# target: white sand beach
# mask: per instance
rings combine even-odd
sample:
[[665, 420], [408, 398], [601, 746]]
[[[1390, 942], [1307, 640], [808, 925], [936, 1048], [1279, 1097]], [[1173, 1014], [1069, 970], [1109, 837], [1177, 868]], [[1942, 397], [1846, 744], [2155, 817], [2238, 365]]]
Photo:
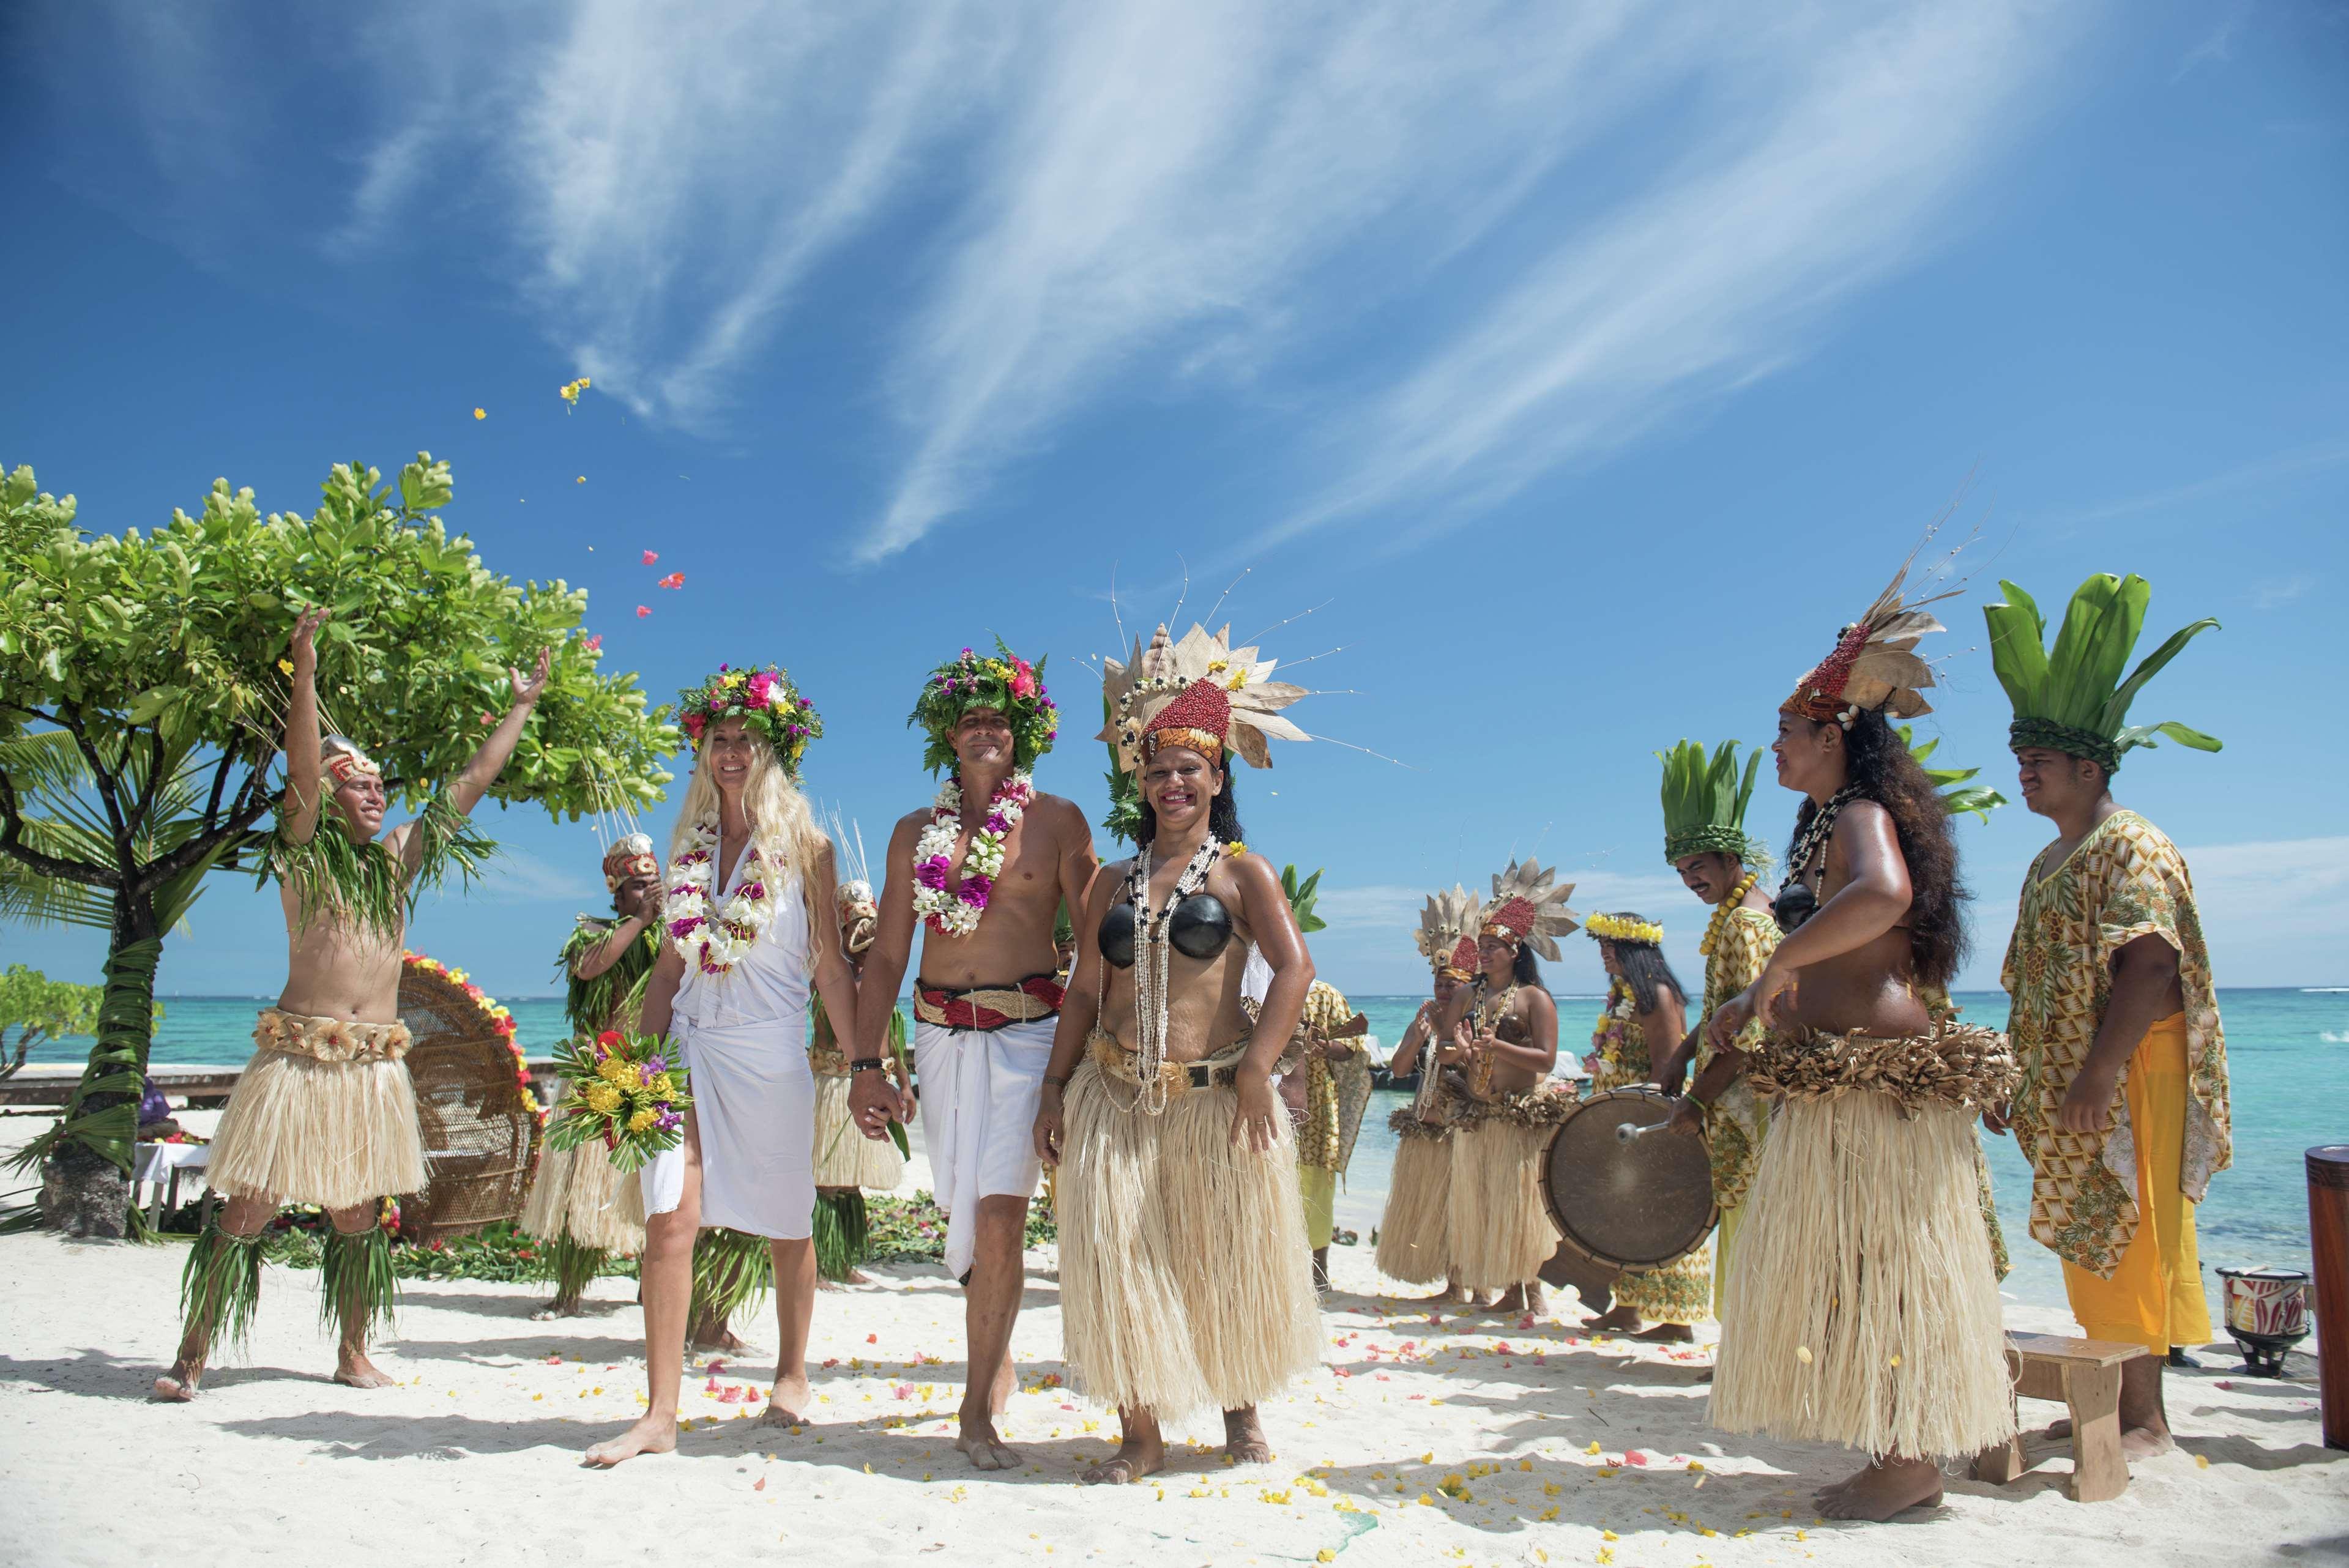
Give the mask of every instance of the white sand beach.
[[[680, 1450], [602, 1473], [580, 1467], [579, 1452], [636, 1411], [643, 1378], [632, 1281], [599, 1280], [585, 1317], [534, 1322], [543, 1286], [409, 1281], [398, 1334], [376, 1357], [398, 1386], [365, 1393], [333, 1385], [315, 1273], [273, 1268], [252, 1353], [217, 1367], [189, 1408], [148, 1401], [175, 1338], [179, 1246], [78, 1243], [30, 1234], [1, 1239], [0, 1561], [34, 1564], [332, 1563], [558, 1564], [788, 1555], [851, 1563], [935, 1554], [941, 1563], [1350, 1563], [1883, 1564], [2200, 1564], [2326, 1558], [2349, 1550], [2349, 1455], [2322, 1448], [2308, 1357], [2281, 1382], [2242, 1377], [2220, 1349], [2168, 1384], [2180, 1451], [2139, 1466], [2123, 1500], [2084, 1506], [2065, 1498], [2060, 1444], [2033, 1443], [2040, 1468], [2005, 1490], [1954, 1479], [1943, 1506], [1882, 1525], [1823, 1523], [1804, 1505], [1813, 1487], [1852, 1468], [1846, 1453], [1713, 1434], [1697, 1374], [1711, 1354], [1582, 1337], [1570, 1299], [1543, 1323], [1407, 1309], [1371, 1269], [1369, 1246], [1335, 1249], [1324, 1367], [1264, 1415], [1278, 1462], [1232, 1470], [1214, 1456], [1215, 1419], [1194, 1420], [1169, 1471], [1133, 1489], [1083, 1489], [1071, 1475], [1108, 1451], [1115, 1421], [1065, 1387], [1051, 1254], [1036, 1253], [1016, 1342], [1024, 1376], [1007, 1424], [1030, 1467], [1005, 1476], [975, 1475], [948, 1441], [963, 1352], [960, 1294], [937, 1265], [876, 1267], [875, 1284], [820, 1297], [812, 1353], [821, 1420], [796, 1436], [756, 1422], [769, 1366], [756, 1357], [693, 1361]], [[2062, 1333], [2062, 1314], [2016, 1308], [2011, 1326]], [[2061, 1408], [2026, 1403], [2025, 1423], [2044, 1426]], [[0, 1129], [17, 1142], [36, 1119], [11, 1117]], [[742, 1326], [771, 1350], [771, 1319]]]

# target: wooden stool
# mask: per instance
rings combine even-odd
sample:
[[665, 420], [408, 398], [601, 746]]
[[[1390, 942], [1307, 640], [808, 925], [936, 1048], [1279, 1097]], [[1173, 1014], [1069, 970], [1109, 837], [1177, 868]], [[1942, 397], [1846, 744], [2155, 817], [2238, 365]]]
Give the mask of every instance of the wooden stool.
[[[2067, 1494], [2077, 1502], [2110, 1501], [2122, 1495], [2128, 1484], [2128, 1472], [2121, 1448], [2118, 1402], [2124, 1362], [2149, 1354], [2143, 1346], [2012, 1332], [2007, 1335], [2007, 1354], [2017, 1396], [2065, 1402], [2073, 1426], [2074, 1469]], [[1976, 1457], [1972, 1478], [1996, 1484], [2011, 1482], [2026, 1470], [2020, 1431], [2008, 1445]]]

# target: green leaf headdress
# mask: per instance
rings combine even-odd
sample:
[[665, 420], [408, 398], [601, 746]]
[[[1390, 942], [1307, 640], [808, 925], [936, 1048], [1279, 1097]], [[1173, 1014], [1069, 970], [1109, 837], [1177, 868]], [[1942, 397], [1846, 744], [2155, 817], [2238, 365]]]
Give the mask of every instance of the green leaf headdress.
[[1719, 852], [1756, 867], [1766, 863], [1767, 852], [1760, 841], [1744, 831], [1744, 820], [1754, 790], [1762, 752], [1750, 753], [1741, 775], [1737, 763], [1738, 740], [1724, 740], [1709, 758], [1703, 744], [1683, 739], [1668, 752], [1656, 754], [1663, 765], [1661, 799], [1665, 828], [1664, 855], [1669, 864], [1695, 853]]
[[1946, 815], [1971, 814], [1987, 822], [1990, 810], [2009, 802], [1995, 789], [1969, 783], [1982, 771], [1978, 769], [1936, 769], [1927, 765], [1940, 742], [1938, 737], [1919, 743], [1914, 739], [1913, 726], [1900, 725], [1895, 731], [1939, 791]]
[[1299, 882], [1297, 866], [1291, 863], [1284, 866], [1281, 875], [1281, 887], [1301, 934], [1309, 934], [1326, 929], [1326, 923], [1314, 912], [1318, 897], [1318, 884], [1324, 871], [1319, 869]]
[[2207, 616], [2177, 632], [2124, 678], [2122, 671], [2140, 635], [2151, 590], [2144, 578], [2092, 575], [2075, 592], [2052, 652], [2044, 645], [2045, 621], [2031, 596], [2013, 583], [2001, 582], [2007, 603], [1985, 604], [1994, 669], [2013, 707], [2010, 740], [2013, 748], [2041, 748], [2094, 760], [2112, 774], [2125, 753], [2137, 746], [2153, 746], [2158, 734], [2197, 750], [2218, 751], [2220, 740], [2177, 722], [2128, 726], [2127, 710], [2141, 689], [2199, 633], [2219, 624]]
[[1042, 680], [1044, 659], [1032, 665], [1015, 655], [999, 636], [994, 655], [979, 656], [969, 647], [932, 672], [907, 723], [924, 727], [927, 737], [924, 764], [934, 775], [955, 768], [954, 730], [966, 713], [974, 708], [988, 708], [1001, 714], [1012, 728], [1015, 768], [1030, 769], [1057, 739], [1059, 715]]

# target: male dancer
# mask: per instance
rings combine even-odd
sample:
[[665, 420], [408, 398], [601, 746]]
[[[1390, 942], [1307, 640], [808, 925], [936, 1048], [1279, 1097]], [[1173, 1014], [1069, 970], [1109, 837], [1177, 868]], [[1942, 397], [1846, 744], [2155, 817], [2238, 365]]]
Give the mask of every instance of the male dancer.
[[2176, 846], [2147, 819], [2116, 803], [2110, 783], [2125, 752], [2161, 733], [2191, 748], [2217, 751], [2220, 742], [2178, 724], [2124, 728], [2131, 697], [2211, 619], [2186, 627], [2120, 683], [2150, 594], [2143, 579], [2097, 575], [2076, 591], [2053, 655], [2044, 650], [2044, 625], [2027, 593], [2004, 583], [2007, 603], [1987, 605], [1995, 669], [2015, 708], [2011, 738], [2026, 808], [2054, 821], [2058, 835], [2027, 872], [2002, 979], [2013, 1000], [2010, 1030], [2023, 1077], [2010, 1115], [2014, 1132], [2034, 1169], [2031, 1233], [2060, 1255], [2068, 1300], [2087, 1337], [2144, 1345], [2150, 1355], [2124, 1364], [2119, 1404], [2125, 1454], [2150, 1458], [2173, 1446], [2163, 1404], [2163, 1366], [2172, 1347], [2207, 1342], [2211, 1329], [2197, 1258], [2195, 1212], [2211, 1175], [2230, 1164], [2230, 1106], [2223, 1033], [2188, 867]]
[[415, 897], [454, 865], [468, 872], [495, 848], [471, 828], [469, 815], [506, 763], [547, 681], [548, 655], [543, 651], [530, 678], [510, 670], [513, 703], [456, 779], [437, 794], [419, 817], [378, 839], [388, 801], [380, 768], [347, 738], [321, 736], [315, 635], [330, 613], [313, 609], [298, 618], [290, 645], [292, 679], [285, 740], [287, 784], [267, 865], [279, 880], [291, 950], [288, 980], [277, 1005], [260, 1013], [255, 1052], [224, 1112], [211, 1150], [210, 1182], [230, 1200], [192, 1249], [182, 1277], [183, 1338], [173, 1367], [153, 1384], [157, 1398], [181, 1402], [195, 1397], [216, 1328], [241, 1338], [256, 1305], [268, 1223], [285, 1202], [318, 1203], [332, 1220], [320, 1271], [327, 1311], [341, 1328], [335, 1381], [367, 1389], [391, 1384], [366, 1355], [369, 1329], [389, 1319], [395, 1291], [388, 1241], [377, 1222], [378, 1199], [425, 1186], [424, 1151], [398, 1001], [404, 929]]
[[923, 1134], [939, 1203], [947, 1212], [947, 1268], [966, 1285], [968, 1374], [957, 1443], [978, 1470], [1006, 1470], [1021, 1461], [999, 1438], [994, 1423], [1014, 1384], [1009, 1345], [1024, 1284], [1021, 1255], [1026, 1213], [1041, 1170], [1031, 1137], [1063, 988], [1055, 978], [1054, 925], [1061, 906], [1081, 910], [1097, 863], [1089, 826], [1072, 801], [1034, 790], [1028, 771], [1057, 738], [1057, 712], [1035, 667], [998, 643], [999, 655], [982, 658], [967, 650], [932, 673], [910, 720], [926, 731], [926, 761], [933, 771], [952, 770], [936, 803], [899, 820], [887, 852], [877, 937], [864, 962], [853, 1072], [850, 1106], [859, 1131], [876, 1139], [910, 1111], [885, 1075], [887, 1015], [908, 965], [916, 922], [927, 927], [915, 995], [915, 1048]]
[[[1736, 765], [1737, 741], [1724, 741], [1708, 758], [1702, 744], [1683, 739], [1663, 757], [1664, 855], [1691, 892], [1714, 909], [1699, 949], [1706, 962], [1701, 1015], [1657, 1077], [1669, 1092], [1677, 1092], [1684, 1071], [1692, 1079], [1704, 1074], [1717, 1054], [1704, 1040], [1705, 1024], [1714, 1010], [1754, 983], [1775, 949], [1782, 934], [1758, 881], [1768, 858], [1761, 841], [1745, 831], [1744, 821], [1763, 753], [1752, 753], [1741, 776]], [[1741, 1075], [1707, 1103], [1683, 1098], [1671, 1124], [1676, 1130], [1693, 1131], [1701, 1121], [1707, 1136], [1719, 1221], [1713, 1284], [1714, 1315], [1722, 1315], [1739, 1231], [1768, 1121], [1768, 1110]], [[1758, 1048], [1767, 1031], [1758, 1018], [1740, 1037], [1735, 1049], [1748, 1056]]]

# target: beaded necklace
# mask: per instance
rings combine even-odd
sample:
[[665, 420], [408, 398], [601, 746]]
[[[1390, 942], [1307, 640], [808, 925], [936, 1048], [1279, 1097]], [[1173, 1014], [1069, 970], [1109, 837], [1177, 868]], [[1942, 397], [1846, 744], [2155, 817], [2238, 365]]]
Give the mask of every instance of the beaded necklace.
[[1718, 938], [1744, 898], [1757, 883], [1759, 873], [1758, 869], [1748, 872], [1722, 903], [1714, 910], [1700, 944], [1700, 954], [1708, 957], [1713, 953]]
[[1773, 912], [1782, 929], [1790, 933], [1803, 923], [1817, 907], [1816, 891], [1802, 880], [1814, 860], [1824, 852], [1841, 809], [1860, 796], [1857, 784], [1847, 784], [1822, 803], [1795, 840], [1788, 858], [1786, 875], [1773, 903]]
[[[1522, 987], [1514, 980], [1495, 996], [1488, 995], [1489, 984], [1481, 974], [1475, 980], [1476, 1000], [1473, 1007], [1474, 1031], [1476, 1035], [1497, 1034], [1500, 1024], [1509, 1016], [1516, 997]], [[1469, 1080], [1472, 1090], [1480, 1100], [1490, 1094], [1495, 1066], [1489, 1054], [1480, 1053], [1472, 1067]]]
[[1211, 870], [1222, 854], [1225, 847], [1211, 832], [1193, 854], [1161, 908], [1154, 912], [1150, 905], [1151, 857], [1146, 847], [1137, 853], [1127, 877], [1126, 892], [1136, 913], [1138, 950], [1133, 968], [1136, 1031], [1135, 1072], [1140, 1084], [1135, 1105], [1154, 1116], [1164, 1112], [1169, 1092], [1163, 1075], [1167, 1026], [1171, 915], [1175, 907], [1204, 886]]

